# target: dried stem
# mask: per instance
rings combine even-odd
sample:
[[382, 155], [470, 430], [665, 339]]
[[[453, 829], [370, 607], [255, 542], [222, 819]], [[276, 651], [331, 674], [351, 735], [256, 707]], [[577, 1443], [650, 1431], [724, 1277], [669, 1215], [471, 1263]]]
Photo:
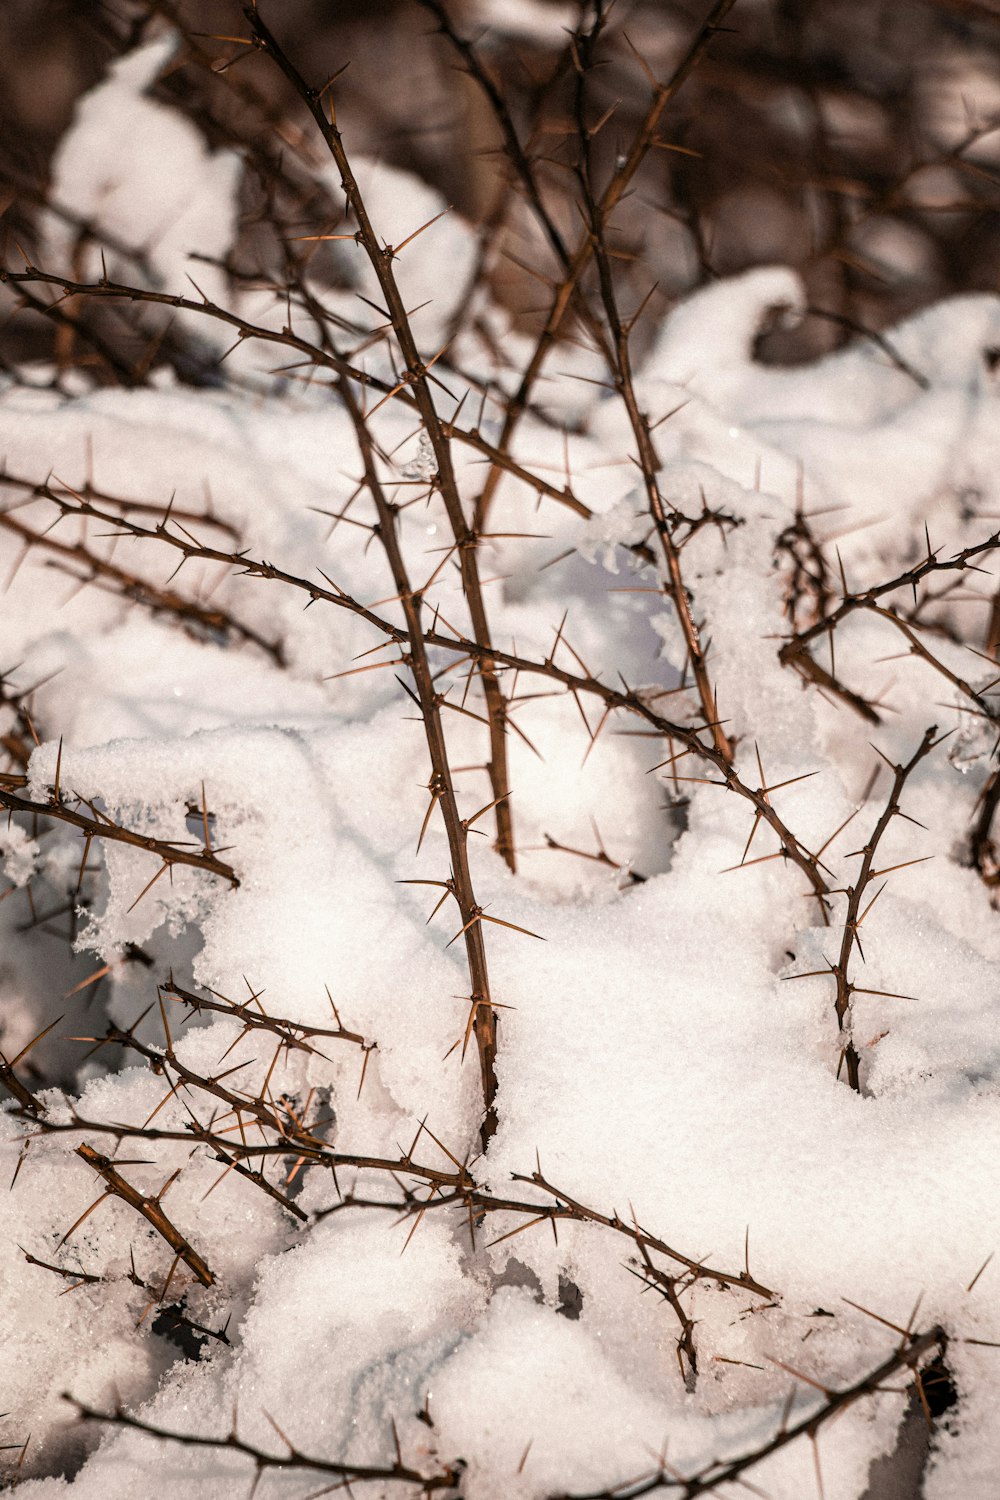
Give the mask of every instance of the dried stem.
[[680, 550], [674, 538], [658, 479], [660, 465], [647, 415], [640, 409], [634, 385], [630, 349], [631, 322], [627, 326], [621, 317], [607, 237], [611, 208], [598, 198], [594, 187], [591, 148], [594, 131], [588, 126], [585, 83], [588, 71], [594, 66], [596, 49], [607, 18], [603, 0], [597, 0], [595, 18], [591, 28], [576, 35], [576, 124], [581, 153], [577, 171], [585, 220], [588, 228], [611, 345], [610, 369], [616, 391], [624, 405], [638, 452], [638, 462], [647, 503], [663, 554], [664, 588], [673, 605], [683, 635], [703, 717], [719, 755], [731, 765], [734, 749], [719, 720], [716, 694], [710, 682], [704, 652], [681, 571]]
[[[316, 1219], [350, 1208], [378, 1208], [406, 1218], [433, 1210], [458, 1209], [474, 1233], [476, 1220], [489, 1213], [524, 1219], [523, 1228], [566, 1221], [593, 1225], [629, 1240], [642, 1256], [652, 1252], [684, 1268], [686, 1286], [700, 1280], [740, 1288], [771, 1302], [777, 1294], [748, 1271], [730, 1272], [683, 1252], [632, 1219], [626, 1222], [617, 1212], [603, 1213], [553, 1184], [538, 1169], [528, 1174], [512, 1173], [512, 1181], [530, 1186], [543, 1196], [526, 1199], [501, 1195], [480, 1184], [468, 1164], [459, 1161], [421, 1122], [409, 1151], [397, 1157], [382, 1157], [332, 1148], [304, 1119], [266, 1093], [274, 1063], [270, 1065], [261, 1091], [239, 1093], [221, 1082], [226, 1075], [204, 1076], [179, 1062], [171, 1040], [162, 1050], [139, 1041], [132, 1030], [109, 1027], [104, 1039], [140, 1056], [168, 1083], [168, 1097], [180, 1098], [180, 1086], [192, 1101], [200, 1094], [227, 1106], [235, 1123], [226, 1124], [228, 1114], [203, 1124], [191, 1110], [184, 1129], [155, 1126], [149, 1121], [140, 1126], [91, 1120], [76, 1114], [67, 1122], [29, 1113], [29, 1140], [68, 1133], [104, 1133], [119, 1142], [129, 1140], [198, 1142], [223, 1162], [243, 1164], [289, 1158], [306, 1170], [320, 1168], [331, 1172], [338, 1192], [338, 1205], [318, 1213]], [[365, 1200], [340, 1188], [339, 1174], [347, 1168], [391, 1179], [404, 1195], [398, 1199]], [[416, 1160], [413, 1153], [425, 1133], [440, 1147], [446, 1165]], [[435, 1196], [418, 1198], [404, 1184], [406, 1179], [435, 1188]], [[272, 1186], [255, 1170], [239, 1174], [275, 1197]], [[259, 1126], [263, 1140], [250, 1139], [242, 1124], [243, 1117]], [[295, 1208], [279, 1195], [284, 1207]]]
[[84, 584], [102, 580], [116, 593], [157, 613], [167, 613], [185, 625], [197, 625], [208, 631], [241, 640], [256, 646], [267, 654], [276, 665], [284, 666], [284, 652], [281, 643], [270, 640], [223, 608], [204, 605], [172, 588], [155, 584], [102, 556], [85, 542], [67, 543], [34, 529], [18, 517], [7, 512], [0, 512], [0, 527], [20, 538], [26, 548], [35, 548], [52, 554], [64, 564], [75, 563], [84, 569], [82, 575], [67, 567], [70, 576]]
[[926, 731], [917, 749], [907, 763], [893, 765], [894, 778], [887, 802], [867, 842], [858, 852], [862, 860], [857, 879], [840, 893], [847, 896], [847, 907], [838, 959], [826, 969], [789, 977], [796, 979], [831, 973], [836, 983], [835, 1011], [839, 1031], [843, 1040], [842, 1060], [849, 1086], [860, 1093], [860, 1060], [851, 1031], [851, 1003], [854, 993], [886, 994], [855, 984], [850, 977], [851, 960], [855, 946], [862, 953], [859, 936], [859, 928], [884, 887], [884, 883], [862, 910], [862, 904], [869, 886], [878, 876], [887, 874], [899, 865], [880, 870], [873, 870], [874, 857], [880, 842], [894, 818], [901, 815], [900, 798], [904, 785], [918, 764], [940, 741], [936, 739], [937, 727], [932, 725]]
[[[233, 1017], [241, 1022], [245, 1032], [266, 1031], [279, 1038], [288, 1049], [309, 1052], [317, 1051], [310, 1044], [314, 1039], [347, 1041], [363, 1048], [368, 1045], [363, 1035], [338, 1026], [334, 1028], [318, 1027], [273, 1016], [263, 1010], [258, 993], [253, 995], [250, 1000], [243, 1003], [231, 1000], [211, 990], [208, 995], [192, 992], [178, 985], [172, 977], [159, 986], [159, 991], [185, 1005], [191, 1014], [199, 1014], [205, 1011]], [[251, 1009], [251, 1003], [258, 1008]]]
[[295, 1446], [276, 1428], [287, 1448], [285, 1454], [272, 1454], [239, 1438], [234, 1430], [224, 1437], [215, 1439], [156, 1426], [130, 1415], [120, 1405], [110, 1412], [102, 1412], [77, 1401], [69, 1394], [64, 1398], [73, 1403], [80, 1421], [100, 1423], [125, 1429], [194, 1449], [226, 1450], [251, 1460], [258, 1475], [268, 1472], [311, 1473], [337, 1480], [339, 1484], [326, 1486], [323, 1493], [332, 1488], [349, 1488], [351, 1484], [396, 1482], [418, 1487], [425, 1493], [455, 1488], [459, 1471], [450, 1468], [430, 1474], [408, 1466], [399, 1459], [391, 1465], [363, 1465], [342, 1463], [309, 1455]]
[[[613, 175], [597, 202], [600, 220], [605, 223], [623, 198], [657, 138], [657, 132], [667, 107], [703, 56], [715, 34], [719, 31], [735, 0], [717, 0], [669, 78], [654, 87], [644, 115], [627, 151], [621, 153]], [[509, 449], [522, 418], [530, 406], [532, 392], [548, 355], [557, 342], [594, 248], [589, 228], [577, 244], [564, 277], [554, 291], [544, 325], [531, 357], [524, 369], [518, 387], [507, 404], [498, 447], [505, 452]], [[495, 466], [489, 472], [476, 504], [475, 525], [479, 530], [484, 527], [501, 475]]]
[[491, 640], [479, 573], [477, 549], [480, 536], [467, 522], [453, 465], [448, 432], [437, 411], [429, 381], [429, 366], [419, 354], [406, 309], [392, 266], [396, 250], [379, 242], [345, 149], [332, 102], [328, 120], [318, 92], [308, 86], [283, 51], [253, 5], [244, 9], [258, 47], [272, 57], [309, 109], [339, 170], [347, 203], [358, 225], [357, 235], [378, 280], [404, 364], [403, 384], [409, 385], [437, 465], [436, 479], [452, 530], [466, 600], [476, 642], [483, 651], [479, 669], [489, 721], [490, 749], [488, 768], [494, 799], [498, 850], [512, 871], [516, 866], [506, 742], [506, 704], [489, 651]]
[[[612, 688], [593, 676], [563, 668], [550, 657], [541, 662], [492, 645], [487, 650], [474, 640], [434, 628], [416, 631], [426, 645], [437, 647], [473, 663], [488, 655], [495, 665], [520, 673], [548, 678], [570, 692], [599, 698], [608, 713], [623, 710], [639, 717], [651, 728], [682, 747], [682, 752], [702, 760], [717, 774], [708, 779], [748, 800], [759, 816], [779, 836], [781, 856], [793, 862], [805, 875], [820, 905], [824, 920], [828, 920], [827, 887], [817, 856], [811, 854], [784, 823], [763, 789], [749, 786], [715, 744], [705, 744], [698, 728], [679, 724], [654, 711], [644, 695], [628, 687]], [[62, 510], [113, 522], [133, 536], [159, 541], [193, 558], [206, 558], [227, 562], [251, 577], [282, 582], [307, 594], [311, 600], [320, 600], [354, 613], [399, 645], [415, 641], [409, 630], [393, 624], [359, 602], [335, 583], [326, 587], [257, 559], [197, 544], [162, 525], [149, 529], [126, 517], [106, 512], [92, 502], [40, 486], [40, 491]], [[398, 590], [403, 600], [412, 592], [408, 582]], [[675, 776], [679, 780], [706, 780]]]
[[[65, 297], [83, 296], [99, 301], [124, 301], [169, 307], [203, 316], [234, 328], [238, 341], [252, 340], [284, 346], [301, 355], [305, 364], [344, 376], [359, 385], [420, 412], [410, 381], [390, 382], [368, 372], [285, 327], [280, 330], [252, 322], [206, 299], [199, 300], [172, 293], [164, 293], [102, 277], [99, 281], [86, 282], [45, 271], [29, 264], [22, 272], [0, 266], [0, 284], [18, 288], [18, 295], [24, 296], [24, 287], [33, 283], [61, 288]], [[512, 455], [485, 438], [479, 430], [461, 427], [453, 416], [452, 420], [438, 419], [443, 436], [468, 447], [512, 477], [523, 481], [532, 491], [558, 502], [586, 520], [593, 512], [573, 493], [569, 484], [556, 485], [541, 474], [523, 467]]]
[[88, 838], [123, 843], [157, 855], [162, 861], [162, 869], [168, 869], [175, 865], [182, 865], [209, 872], [226, 880], [235, 888], [241, 884], [234, 868], [207, 847], [196, 850], [184, 845], [142, 834], [117, 823], [96, 808], [96, 804], [81, 798], [75, 799], [90, 811], [83, 813], [68, 805], [59, 789], [54, 789], [50, 801], [38, 801], [21, 796], [13, 787], [26, 785], [27, 778], [23, 776], [4, 776], [0, 782], [0, 806], [9, 812], [24, 813], [50, 818], [80, 829]]
[[1000, 863], [992, 833], [994, 820], [1000, 801], [1000, 769], [994, 769], [990, 774], [978, 799], [976, 816], [971, 837], [971, 853], [973, 863], [983, 881], [990, 889], [1000, 885]]
[[[378, 534], [388, 560], [408, 628], [408, 649], [403, 657], [412, 674], [432, 767], [429, 788], [432, 804], [440, 807], [448, 840], [451, 868], [446, 887], [458, 904], [472, 989], [473, 1026], [479, 1055], [484, 1112], [480, 1135], [485, 1149], [496, 1130], [496, 1013], [492, 1005], [480, 904], [476, 901], [468, 854], [468, 823], [460, 817], [441, 717], [442, 696], [438, 693], [426, 651], [422, 594], [413, 588], [400, 547], [396, 524], [397, 510], [387, 499], [378, 476], [372, 439], [349, 382], [344, 381], [340, 390], [361, 451], [366, 483], [378, 511]], [[488, 673], [496, 674], [488, 656], [482, 674], [485, 688]]]
[[661, 1465], [649, 1476], [604, 1490], [560, 1495], [557, 1500], [630, 1500], [662, 1490], [673, 1491], [685, 1500], [716, 1492], [724, 1484], [741, 1482], [742, 1475], [803, 1436], [813, 1438], [824, 1425], [859, 1400], [882, 1390], [884, 1381], [903, 1370], [912, 1370], [933, 1349], [943, 1352], [947, 1345], [947, 1336], [943, 1328], [935, 1326], [919, 1334], [907, 1334], [899, 1347], [879, 1365], [850, 1386], [827, 1393], [821, 1406], [796, 1424], [789, 1426], [783, 1421], [776, 1435], [766, 1443], [733, 1460], [714, 1462], [688, 1479]]
[[166, 1187], [158, 1195], [148, 1196], [141, 1193], [125, 1180], [110, 1159], [84, 1143], [77, 1147], [77, 1154], [99, 1175], [106, 1185], [106, 1196], [118, 1197], [139, 1213], [161, 1236], [190, 1269], [199, 1282], [207, 1287], [214, 1285], [215, 1277], [204, 1260], [169, 1220], [163, 1210], [160, 1201]]

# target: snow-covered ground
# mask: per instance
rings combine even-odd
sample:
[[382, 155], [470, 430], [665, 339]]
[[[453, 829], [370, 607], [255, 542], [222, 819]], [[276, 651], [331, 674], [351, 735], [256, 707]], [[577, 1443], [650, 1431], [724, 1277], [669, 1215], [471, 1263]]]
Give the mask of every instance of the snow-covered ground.
[[[666, 1465], [680, 1476], [755, 1448], [885, 1361], [907, 1331], [943, 1327], [958, 1403], [936, 1428], [923, 1491], [928, 1500], [973, 1500], [996, 1493], [997, 1266], [983, 1266], [1000, 1242], [1000, 924], [967, 842], [994, 748], [990, 726], [886, 617], [858, 608], [836, 631], [836, 677], [879, 705], [872, 723], [780, 663], [791, 569], [778, 539], [805, 508], [838, 590], [860, 591], [988, 538], [1000, 509], [996, 296], [956, 298], [889, 332], [899, 363], [869, 343], [802, 370], [762, 369], [752, 347], [765, 316], [803, 303], [794, 274], [772, 266], [706, 288], [667, 317], [637, 377], [657, 429], [663, 493], [678, 510], [724, 509], [738, 525], [701, 528], [682, 550], [684, 579], [710, 644], [709, 667], [742, 782], [771, 793], [786, 827], [823, 858], [831, 891], [848, 888], [889, 795], [893, 764], [910, 760], [930, 724], [954, 733], [916, 765], [877, 856], [889, 882], [864, 922], [849, 1028], [860, 1059], [861, 1092], [844, 1083], [834, 997], [846, 897], [825, 926], [799, 872], [763, 824], [745, 853], [755, 813], [689, 757], [671, 769], [667, 741], [621, 712], [594, 738], [603, 707], [521, 672], [508, 755], [520, 869], [513, 876], [486, 837], [471, 840], [472, 877], [481, 907], [545, 940], [491, 923], [484, 936], [499, 1021], [498, 1131], [471, 1172], [491, 1194], [551, 1204], [530, 1173], [602, 1215], [637, 1223], [694, 1261], [753, 1278], [770, 1296], [703, 1277], [680, 1291], [698, 1363], [677, 1359], [678, 1320], [627, 1236], [591, 1220], [536, 1224], [512, 1210], [473, 1222], [459, 1205], [408, 1216], [342, 1202], [351, 1195], [392, 1204], [427, 1184], [351, 1167], [300, 1172], [291, 1213], [190, 1135], [226, 1107], [129, 1055], [64, 1039], [133, 1026], [145, 1047], [164, 1047], [157, 981], [248, 1001], [301, 1026], [347, 1028], [375, 1049], [346, 1043], [293, 1051], [227, 1017], [166, 1005], [178, 1064], [247, 1093], [322, 1100], [332, 1151], [398, 1160], [427, 1121], [413, 1159], [446, 1171], [476, 1151], [482, 1103], [474, 1045], [463, 1051], [469, 981], [452, 905], [429, 918], [450, 865], [444, 825], [435, 813], [419, 846], [430, 769], [422, 725], [394, 670], [348, 673], [385, 639], [359, 615], [218, 562], [188, 561], [170, 587], [224, 609], [283, 656], [66, 576], [73, 564], [2, 529], [1, 663], [42, 733], [23, 795], [44, 802], [54, 782], [132, 830], [201, 844], [203, 805], [240, 885], [179, 865], [139, 897], [160, 866], [156, 855], [108, 841], [76, 891], [83, 839], [73, 828], [18, 819], [4, 830], [0, 1042], [8, 1060], [61, 1013], [67, 1016], [30, 1054], [49, 1123], [93, 1122], [93, 1129], [46, 1133], [11, 1106], [0, 1117], [6, 1192], [0, 1199], [1, 1440], [25, 1455], [23, 1495], [217, 1500], [249, 1490], [253, 1464], [240, 1454], [108, 1429], [69, 1482], [80, 1430], [63, 1395], [182, 1434], [241, 1439], [280, 1455], [283, 1433], [306, 1454], [352, 1466], [404, 1464], [428, 1475], [454, 1465], [466, 1500], [515, 1500], [605, 1490]], [[333, 512], [371, 523], [353, 426], [330, 384], [271, 380], [275, 348], [243, 341], [227, 389], [188, 389], [159, 374], [151, 389], [51, 389], [41, 369], [0, 390], [3, 513], [165, 587], [180, 555], [161, 540], [118, 536], [12, 481], [107, 493], [212, 516], [191, 533], [319, 584], [324, 576], [398, 626], [403, 618], [383, 548]], [[512, 450], [525, 471], [571, 487], [590, 520], [505, 475], [479, 556], [494, 642], [536, 662], [556, 664], [651, 692], [678, 685], [685, 644], [654, 569], [628, 549], [651, 530], [623, 406], [592, 383], [596, 360], [570, 349], [551, 357], [542, 417], [525, 418]], [[142, 94], [169, 50], [155, 43], [88, 98], [57, 159], [53, 198], [145, 253], [162, 288], [191, 293], [184, 275], [245, 318], [281, 328], [285, 307], [186, 260], [190, 251], [223, 256], [234, 231], [239, 162], [207, 151], [190, 124]], [[838, 1417], [747, 1471], [760, 1493], [799, 1500], [822, 1482], [827, 1500], [862, 1500], [872, 1462], [893, 1449], [906, 1401], [900, 1373]], [[389, 400], [370, 418], [385, 484], [400, 501], [399, 542], [416, 580], [434, 575], [450, 536], [412, 407]], [[155, 1328], [147, 1283], [161, 1288], [174, 1255], [129, 1204], [112, 1195], [65, 1238], [103, 1187], [74, 1149], [82, 1142], [121, 1161], [123, 1176], [151, 1195], [176, 1171], [163, 1209], [213, 1270], [209, 1287], [178, 1265], [168, 1299], [204, 1328], [228, 1330], [189, 1360]], [[405, 249], [401, 283], [422, 348], [436, 354], [473, 266], [473, 232], [449, 214]], [[988, 702], [996, 665], [982, 657], [994, 571], [989, 551], [933, 613], [932, 653]], [[363, 183], [382, 235], [396, 239], [441, 208], [429, 189], [372, 165]], [[482, 719], [451, 713], [446, 731], [465, 818], [490, 801]], [[467, 333], [450, 348], [443, 416], [495, 371]], [[425, 606], [462, 635], [470, 629], [458, 573], [450, 564], [432, 582]], [[287, 1469], [263, 1476], [262, 1495], [318, 1494], [331, 1476]], [[453, 442], [457, 481], [470, 507], [485, 476], [481, 452]], [[71, 952], [45, 911], [87, 900]], [[220, 351], [233, 335], [192, 310], [184, 325]], [[483, 305], [513, 369], [531, 350]], [[154, 1126], [173, 1138], [114, 1140], [97, 1123]], [[691, 691], [657, 701], [674, 721], [694, 722]], [[62, 268], [68, 240], [53, 217], [45, 269]], [[432, 650], [456, 701], [468, 668]], [[327, 302], [357, 322], [362, 305], [345, 291]], [[482, 433], [495, 440], [500, 412], [487, 402]], [[412, 1493], [400, 1478], [355, 1492]], [[92, 1278], [75, 1284], [25, 1257]], [[101, 989], [73, 989], [109, 963]]]

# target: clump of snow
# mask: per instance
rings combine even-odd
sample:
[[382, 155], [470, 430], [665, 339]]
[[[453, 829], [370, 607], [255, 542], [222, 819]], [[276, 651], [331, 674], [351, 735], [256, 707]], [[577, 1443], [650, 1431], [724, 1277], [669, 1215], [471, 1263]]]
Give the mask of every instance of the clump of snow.
[[475, 11], [477, 21], [489, 29], [487, 36], [492, 33], [514, 38], [545, 42], [557, 47], [563, 45], [566, 31], [573, 28], [576, 18], [570, 6], [554, 3], [542, 3], [538, 0], [506, 0], [502, 5], [496, 0], [477, 0]]
[[[210, 151], [197, 128], [179, 112], [147, 97], [146, 91], [172, 59], [177, 43], [169, 34], [113, 62], [105, 80], [81, 99], [72, 128], [63, 137], [52, 164], [52, 208], [46, 216], [44, 265], [65, 267], [80, 281], [107, 273], [112, 280], [131, 280], [138, 265], [145, 268], [155, 290], [198, 296], [189, 278], [194, 277], [205, 296], [214, 301], [224, 295], [225, 277], [218, 267], [190, 260], [193, 254], [210, 259], [224, 257], [233, 240], [236, 224], [236, 197], [242, 167], [234, 151]], [[103, 264], [97, 244], [79, 229], [83, 224], [107, 239], [112, 249]], [[83, 238], [82, 262], [76, 245]], [[189, 325], [203, 334], [206, 330], [196, 323]], [[70, 210], [69, 219], [57, 210]]]

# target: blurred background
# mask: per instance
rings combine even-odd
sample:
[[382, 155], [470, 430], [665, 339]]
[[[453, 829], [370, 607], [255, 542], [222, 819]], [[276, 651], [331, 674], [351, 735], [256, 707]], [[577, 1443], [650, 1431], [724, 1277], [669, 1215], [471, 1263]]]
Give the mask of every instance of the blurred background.
[[[784, 362], [810, 358], [953, 292], [997, 289], [1000, 244], [1000, 3], [983, 0], [737, 0], [721, 33], [667, 112], [660, 137], [614, 221], [623, 267], [640, 299], [655, 280], [650, 321], [695, 285], [755, 264], [781, 260], [804, 273], [813, 312], [798, 329], [773, 331], [761, 341], [761, 358]], [[269, 173], [280, 176], [288, 225], [336, 217], [339, 207], [309, 197], [307, 163], [318, 144], [291, 90], [271, 63], [241, 47], [241, 7], [224, 0], [6, 0], [0, 8], [0, 244], [4, 258], [32, 253], [52, 155], [82, 93], [99, 81], [114, 58], [171, 23], [186, 29], [187, 41], [153, 95], [186, 111], [215, 147], [235, 147], [257, 164], [247, 175], [241, 242], [233, 262], [251, 271], [269, 258], [259, 202]], [[405, 0], [267, 0], [260, 8], [305, 77], [318, 86], [348, 63], [336, 86], [338, 119], [349, 147], [418, 173], [483, 230], [483, 271], [495, 294], [526, 328], [537, 318], [555, 263], [530, 211], [510, 185], [499, 128], [481, 87], [467, 76], [453, 41], [441, 34], [436, 6]], [[447, 0], [447, 16], [504, 97], [557, 224], [574, 241], [580, 233], [573, 175], [572, 56], [567, 41], [579, 8], [562, 0]], [[707, 14], [709, 0], [617, 0], [602, 63], [592, 77], [593, 110], [609, 112], [594, 142], [604, 172], [631, 139], [655, 81], [667, 77]], [[6, 301], [3, 358], [47, 357], [58, 331]]]

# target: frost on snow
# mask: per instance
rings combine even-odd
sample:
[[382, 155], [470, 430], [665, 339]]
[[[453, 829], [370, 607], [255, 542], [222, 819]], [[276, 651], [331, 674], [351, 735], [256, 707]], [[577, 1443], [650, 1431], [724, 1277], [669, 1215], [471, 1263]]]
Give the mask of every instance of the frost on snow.
[[[953, 571], [932, 568], [989, 539], [1000, 502], [1000, 452], [991, 353], [1000, 338], [1000, 299], [956, 298], [890, 332], [895, 359], [868, 343], [799, 371], [763, 370], [752, 358], [756, 332], [804, 304], [795, 275], [769, 266], [698, 292], [666, 319], [636, 377], [641, 400], [656, 419], [661, 493], [684, 523], [684, 589], [711, 640], [710, 673], [741, 792], [654, 721], [696, 726], [701, 712], [679, 609], [666, 596], [624, 406], [591, 385], [544, 389], [550, 421], [524, 418], [479, 551], [494, 645], [530, 666], [504, 671], [517, 874], [491, 845], [491, 811], [474, 823], [469, 855], [498, 1025], [496, 1131], [478, 1156], [483, 1100], [451, 853], [401, 641], [335, 598], [340, 589], [402, 633], [401, 593], [375, 540], [355, 427], [333, 387], [267, 381], [275, 349], [247, 341], [229, 389], [56, 390], [9, 382], [0, 395], [3, 519], [3, 741], [31, 751], [0, 783], [8, 797], [77, 810], [85, 823], [19, 817], [3, 831], [3, 1055], [23, 1089], [0, 1115], [5, 1193], [0, 1200], [3, 1437], [31, 1500], [143, 1495], [218, 1500], [248, 1487], [253, 1467], [237, 1450], [162, 1441], [140, 1427], [224, 1440], [322, 1462], [265, 1475], [267, 1494], [302, 1495], [352, 1473], [378, 1494], [442, 1474], [470, 1500], [601, 1492], [643, 1474], [691, 1475], [762, 1448], [930, 1329], [959, 1399], [937, 1430], [924, 1483], [928, 1500], [987, 1495], [1000, 1465], [995, 1390], [996, 1267], [978, 1273], [1000, 1240], [999, 924], [969, 840], [996, 770], [992, 667], [967, 650], [969, 598], [990, 599], [990, 549]], [[233, 234], [240, 165], [143, 92], [168, 55], [159, 42], [123, 60], [84, 104], [56, 162], [54, 198], [130, 247], [113, 274], [183, 294], [191, 251], [223, 257]], [[368, 420], [403, 554], [424, 592], [425, 629], [467, 641], [473, 636], [430, 442], [407, 402], [386, 400]], [[894, 1449], [909, 1387], [905, 1360], [815, 1433], [827, 1500], [861, 1500], [872, 1463]], [[436, 353], [475, 266], [473, 232], [448, 214], [402, 252], [400, 280], [422, 350]], [[464, 820], [488, 805], [483, 696], [464, 656], [430, 640], [458, 796]], [[445, 207], [426, 187], [371, 163], [359, 174], [383, 236], [395, 241]], [[785, 1500], [813, 1493], [816, 1457], [808, 1436], [774, 1447], [747, 1478]], [[479, 405], [478, 380], [511, 381], [464, 331], [450, 350], [443, 416]], [[206, 266], [194, 275], [207, 296], [277, 330], [284, 310]], [[469, 505], [483, 484], [482, 453], [452, 441], [456, 482]], [[137, 1426], [79, 1426], [63, 1392], [91, 1411], [122, 1410]], [[860, 905], [850, 905], [865, 853], [895, 793]], [[807, 639], [808, 660], [786, 644], [840, 608], [844, 590], [858, 603]], [[349, 241], [347, 275], [371, 295], [372, 270]], [[498, 309], [482, 306], [516, 369], [520, 352]], [[227, 331], [191, 311], [187, 323], [216, 348]], [[813, 884], [764, 807], [814, 860]], [[128, 148], [108, 158], [109, 110]], [[865, 594], [916, 569], [916, 587]], [[366, 368], [384, 380], [393, 372], [375, 345]], [[52, 263], [67, 247], [53, 218]]]

